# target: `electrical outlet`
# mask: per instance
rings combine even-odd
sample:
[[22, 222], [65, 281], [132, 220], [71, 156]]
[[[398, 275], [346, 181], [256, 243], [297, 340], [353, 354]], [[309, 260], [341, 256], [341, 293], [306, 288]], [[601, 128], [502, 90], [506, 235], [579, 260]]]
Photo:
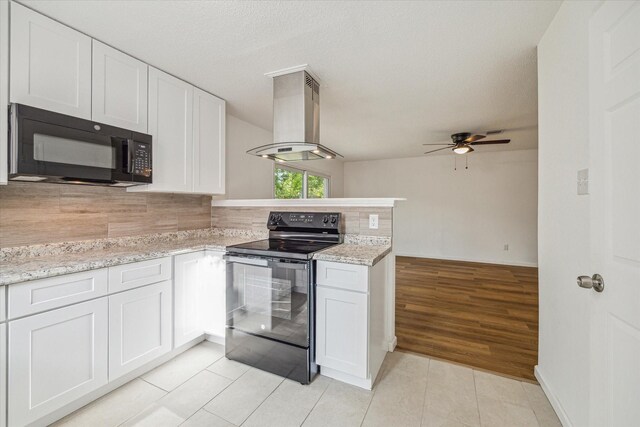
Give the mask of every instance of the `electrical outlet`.
[[378, 229], [378, 225], [379, 217], [377, 214], [370, 214], [369, 217], [369, 228], [372, 229]]
[[577, 172], [577, 195], [589, 195], [589, 169], [582, 169]]
[[504, 251], [508, 251], [509, 249], [509, 244], [507, 243], [508, 244], [504, 244]]

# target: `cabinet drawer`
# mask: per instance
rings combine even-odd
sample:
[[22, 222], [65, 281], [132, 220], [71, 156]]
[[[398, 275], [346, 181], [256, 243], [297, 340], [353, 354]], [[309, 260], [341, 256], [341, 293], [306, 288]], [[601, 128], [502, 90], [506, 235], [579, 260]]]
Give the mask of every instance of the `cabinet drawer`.
[[316, 284], [342, 289], [360, 292], [368, 292], [368, 267], [366, 266], [324, 261], [317, 261]]
[[52, 309], [106, 295], [107, 291], [107, 269], [100, 269], [42, 279], [8, 286], [8, 317], [11, 319]]
[[112, 267], [109, 268], [109, 293], [117, 292], [159, 282], [171, 279], [172, 275], [172, 268], [171, 257], [155, 259]]

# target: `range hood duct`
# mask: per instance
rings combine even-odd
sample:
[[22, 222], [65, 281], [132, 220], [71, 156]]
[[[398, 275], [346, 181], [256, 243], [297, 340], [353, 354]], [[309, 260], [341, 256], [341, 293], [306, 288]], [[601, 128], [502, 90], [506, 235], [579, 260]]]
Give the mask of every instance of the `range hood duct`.
[[303, 70], [296, 72], [280, 75], [273, 78], [273, 110], [274, 122], [273, 127], [274, 143], [265, 145], [251, 149], [247, 153], [281, 162], [323, 159], [330, 159], [342, 156], [319, 143], [319, 84], [310, 74]]

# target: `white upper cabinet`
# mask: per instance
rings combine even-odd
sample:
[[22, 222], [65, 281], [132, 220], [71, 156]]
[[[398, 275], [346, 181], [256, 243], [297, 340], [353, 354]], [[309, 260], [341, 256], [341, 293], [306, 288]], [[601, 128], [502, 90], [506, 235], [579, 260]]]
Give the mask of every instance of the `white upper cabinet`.
[[10, 101], [24, 104], [91, 120], [91, 38], [83, 34], [31, 10], [15, 2], [11, 2], [10, 51]]
[[193, 192], [198, 193], [224, 194], [225, 190], [225, 132], [226, 112], [225, 101], [194, 87], [193, 130]]
[[152, 67], [149, 67], [149, 131], [153, 139], [153, 153], [152, 157], [153, 171], [153, 184], [148, 185], [146, 189], [153, 191], [178, 192], [191, 192], [193, 183], [191, 167], [192, 163], [193, 111], [193, 86], [185, 82]]
[[148, 66], [144, 63], [96, 40], [93, 40], [92, 104], [92, 120], [140, 132], [147, 133], [147, 114]]

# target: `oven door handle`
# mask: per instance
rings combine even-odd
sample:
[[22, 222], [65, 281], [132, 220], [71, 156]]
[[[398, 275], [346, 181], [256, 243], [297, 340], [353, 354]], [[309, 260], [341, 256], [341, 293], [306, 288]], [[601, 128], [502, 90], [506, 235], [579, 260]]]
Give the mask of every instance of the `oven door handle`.
[[230, 255], [224, 255], [224, 259], [228, 262], [237, 263], [248, 265], [267, 267], [271, 266], [275, 266], [293, 270], [306, 270], [308, 267], [307, 262], [283, 262], [277, 261], [271, 258], [253, 258], [241, 257]]

